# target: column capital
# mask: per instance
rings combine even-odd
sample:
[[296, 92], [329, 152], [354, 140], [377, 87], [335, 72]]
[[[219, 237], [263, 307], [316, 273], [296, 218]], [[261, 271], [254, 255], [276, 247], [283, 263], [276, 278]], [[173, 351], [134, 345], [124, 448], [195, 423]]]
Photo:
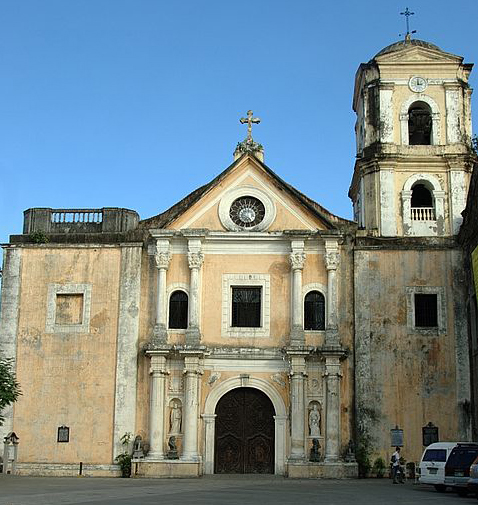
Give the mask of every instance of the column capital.
[[168, 352], [166, 351], [147, 351], [146, 353], [150, 358], [150, 374], [157, 374], [168, 375], [169, 373], [166, 367], [167, 358]]
[[171, 252], [167, 251], [162, 251], [157, 248], [155, 253], [154, 255], [156, 263], [157, 268], [159, 269], [163, 269], [167, 270], [169, 267], [170, 262], [172, 258]]
[[204, 254], [200, 251], [196, 251], [198, 252], [188, 252], [188, 260], [189, 268], [192, 269], [197, 268], [195, 269], [200, 269], [204, 260]]
[[217, 414], [201, 414], [201, 418], [203, 418], [205, 422], [210, 422], [214, 421], [217, 416]]
[[325, 239], [325, 261], [327, 270], [336, 270], [339, 262], [338, 240], [331, 240]]
[[184, 359], [184, 365], [183, 374], [193, 374], [197, 375], [203, 373], [203, 369], [202, 364], [203, 353], [195, 351], [191, 351], [185, 350], [187, 351], [180, 351], [180, 355], [183, 355]]
[[301, 270], [303, 269], [306, 258], [306, 254], [302, 251], [296, 251], [289, 254], [289, 261], [293, 270]]
[[306, 366], [305, 359], [307, 355], [308, 357], [309, 352], [300, 351], [288, 350], [287, 355], [289, 359], [290, 366], [290, 370], [289, 374], [291, 377], [296, 376], [302, 376], [302, 377], [306, 375]]

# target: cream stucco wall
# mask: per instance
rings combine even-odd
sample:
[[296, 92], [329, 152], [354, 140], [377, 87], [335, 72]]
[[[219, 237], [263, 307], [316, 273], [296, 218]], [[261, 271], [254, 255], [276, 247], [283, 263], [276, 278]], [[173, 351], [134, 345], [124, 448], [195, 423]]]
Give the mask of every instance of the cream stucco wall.
[[[19, 455], [21, 462], [69, 463], [111, 464], [114, 405], [120, 252], [120, 248], [88, 247], [23, 247], [17, 351], [17, 375], [23, 394], [15, 405], [14, 429], [21, 440]], [[53, 283], [64, 285], [75, 284], [87, 284], [91, 286], [90, 332], [86, 333], [46, 333], [46, 319], [48, 286]], [[57, 428], [62, 425], [70, 426], [70, 443], [57, 443]]]

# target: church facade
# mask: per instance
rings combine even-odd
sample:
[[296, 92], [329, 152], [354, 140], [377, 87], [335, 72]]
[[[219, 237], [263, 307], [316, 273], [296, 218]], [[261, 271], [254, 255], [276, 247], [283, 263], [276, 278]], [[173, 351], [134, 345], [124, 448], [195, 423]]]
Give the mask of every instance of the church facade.
[[85, 475], [118, 475], [117, 456], [125, 451], [125, 434], [136, 438], [132, 475], [151, 477], [195, 476], [217, 473], [272, 473], [294, 477], [356, 477], [359, 458], [383, 456], [388, 462], [392, 443], [403, 445], [406, 459], [416, 462], [422, 451], [422, 428], [432, 422], [442, 441], [471, 439], [470, 375], [461, 251], [456, 241], [475, 157], [471, 144], [471, 90], [467, 82], [472, 66], [431, 44], [408, 39], [385, 48], [357, 71], [354, 100], [356, 114], [357, 158], [349, 194], [354, 204], [354, 221], [339, 218], [288, 184], [264, 163], [263, 148], [251, 138], [252, 113], [243, 120], [249, 127], [247, 139], [237, 145], [233, 163], [215, 178], [161, 214], [141, 221], [135, 211], [124, 209], [30, 209], [25, 212], [23, 235], [14, 235], [4, 249], [0, 346], [5, 355], [14, 357], [23, 395], [8, 412], [1, 436], [14, 431], [19, 438], [17, 473], [77, 475], [80, 462]]

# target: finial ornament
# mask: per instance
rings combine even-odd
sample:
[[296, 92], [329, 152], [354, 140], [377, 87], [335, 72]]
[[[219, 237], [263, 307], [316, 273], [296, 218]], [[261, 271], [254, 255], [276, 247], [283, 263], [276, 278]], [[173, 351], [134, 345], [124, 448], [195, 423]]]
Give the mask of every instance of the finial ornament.
[[241, 118], [240, 120], [241, 124], [248, 124], [248, 130], [246, 139], [238, 143], [234, 152], [235, 160], [244, 153], [252, 153], [262, 161], [263, 161], [263, 146], [253, 140], [252, 135], [252, 124], [257, 124], [261, 122], [261, 118], [253, 117], [252, 109], [247, 112], [247, 118]]
[[247, 123], [248, 125], [248, 131], [246, 141], [249, 142], [253, 142], [252, 135], [252, 124], [258, 124], [261, 122], [260, 118], [255, 118], [254, 119], [252, 110], [247, 111], [247, 118], [241, 118], [240, 120], [241, 124], [243, 124]]
[[[415, 13], [410, 11], [408, 7], [406, 7], [405, 11], [400, 13], [400, 15], [404, 15], [406, 19], [406, 28], [405, 41], [410, 41], [411, 39], [411, 34], [412, 34], [416, 33], [416, 29], [410, 32], [409, 27], [409, 18], [410, 16], [415, 14]], [[400, 36], [402, 35], [401, 33]]]

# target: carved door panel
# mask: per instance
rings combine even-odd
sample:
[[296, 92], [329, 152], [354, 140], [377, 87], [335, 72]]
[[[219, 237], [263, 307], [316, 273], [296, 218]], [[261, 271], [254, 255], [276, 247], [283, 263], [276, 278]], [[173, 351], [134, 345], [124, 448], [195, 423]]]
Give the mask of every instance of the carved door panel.
[[268, 397], [259, 390], [251, 388], [238, 388], [224, 395], [218, 403], [216, 410], [215, 447], [215, 473], [274, 473], [274, 408]]

